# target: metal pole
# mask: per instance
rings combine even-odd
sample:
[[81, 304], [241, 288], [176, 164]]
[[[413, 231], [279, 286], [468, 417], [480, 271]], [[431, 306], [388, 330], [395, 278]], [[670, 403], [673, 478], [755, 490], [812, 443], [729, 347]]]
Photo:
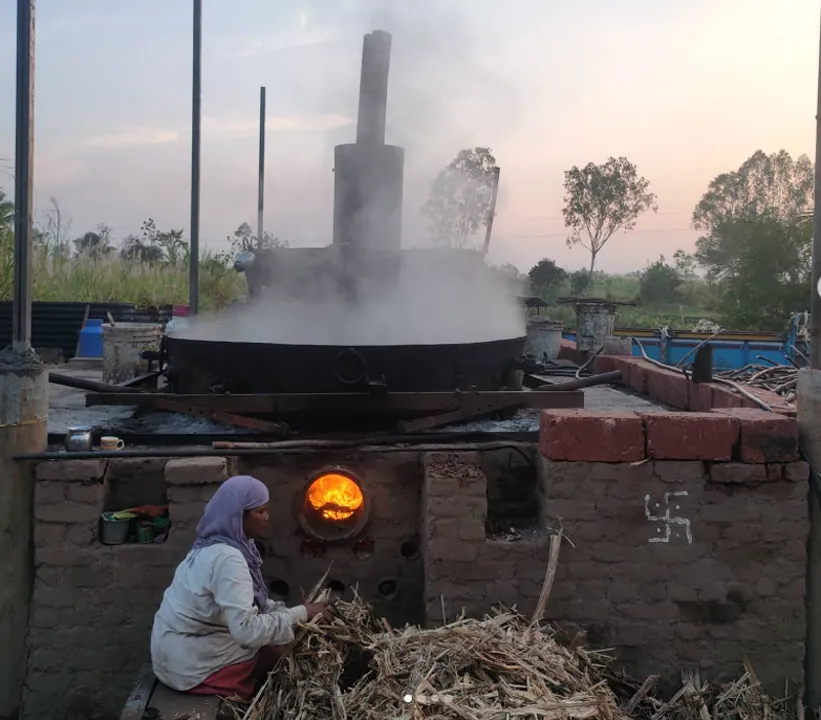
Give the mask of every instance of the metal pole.
[[811, 342], [810, 355], [811, 369], [821, 369], [821, 290], [818, 281], [821, 280], [821, 204], [819, 196], [821, 192], [821, 38], [819, 44], [819, 64], [816, 117], [815, 185], [815, 196], [813, 218], [812, 284], [811, 319]]
[[14, 226], [15, 230], [14, 251], [13, 348], [21, 350], [29, 349], [31, 342], [31, 295], [32, 285], [30, 268], [33, 242], [33, 161], [34, 139], [33, 127], [34, 115], [34, 34], [35, 0], [17, 0], [16, 114], [15, 203]]
[[259, 141], [258, 201], [258, 228], [257, 237], [258, 247], [262, 247], [264, 235], [263, 215], [264, 201], [264, 176], [265, 154], [265, 132], [266, 110], [266, 89], [264, 86], [260, 88], [260, 118]]
[[189, 299], [190, 313], [196, 315], [198, 311], [200, 209], [200, 154], [201, 132], [201, 66], [202, 32], [202, 0], [193, 0], [193, 72], [192, 113], [192, 150], [190, 246], [189, 271]]
[[[821, 289], [818, 284], [821, 279], [821, 185], [821, 35], [820, 31], [816, 123], [815, 186], [813, 218], [813, 240], [812, 261], [810, 370], [799, 372], [798, 399], [798, 417], [801, 442], [813, 465], [818, 468], [821, 461], [821, 438], [819, 434], [818, 420], [821, 415], [818, 387], [818, 371], [821, 367]], [[811, 715], [821, 704], [821, 621], [818, 610], [821, 599], [821, 510], [811, 482], [808, 497], [809, 532], [806, 586], [807, 622], [805, 669], [806, 704]]]

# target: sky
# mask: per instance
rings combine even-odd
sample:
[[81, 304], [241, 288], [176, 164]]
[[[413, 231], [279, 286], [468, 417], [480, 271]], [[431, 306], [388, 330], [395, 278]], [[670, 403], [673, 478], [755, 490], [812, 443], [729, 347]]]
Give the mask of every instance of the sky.
[[[716, 174], [735, 169], [757, 149], [814, 155], [819, 23], [819, 0], [585, 0], [291, 0], [285, 3], [262, 0], [205, 0], [203, 17], [201, 242], [218, 250], [241, 221], [256, 224], [259, 87], [267, 87], [265, 228], [294, 246], [322, 246], [331, 242], [333, 191], [333, 146], [354, 140], [363, 34], [379, 28], [393, 35], [386, 142], [406, 148], [403, 244], [416, 247], [427, 242], [419, 211], [435, 174], [464, 147], [490, 146], [502, 171], [490, 262], [515, 264], [523, 273], [544, 256], [571, 270], [588, 264], [584, 248], [567, 248], [562, 216], [564, 170], [625, 155], [649, 181], [658, 198], [658, 213], [642, 216], [634, 231], [612, 237], [599, 258], [600, 269], [628, 273], [680, 248], [692, 251], [697, 234], [690, 225], [693, 208]], [[142, 220], [152, 217], [161, 229], [190, 225], [192, 0], [36, 0], [35, 212], [42, 221], [53, 196], [70, 220], [72, 237], [106, 222], [118, 239], [139, 231]], [[13, 192], [16, 2], [0, 0], [0, 133], [0, 188]]]

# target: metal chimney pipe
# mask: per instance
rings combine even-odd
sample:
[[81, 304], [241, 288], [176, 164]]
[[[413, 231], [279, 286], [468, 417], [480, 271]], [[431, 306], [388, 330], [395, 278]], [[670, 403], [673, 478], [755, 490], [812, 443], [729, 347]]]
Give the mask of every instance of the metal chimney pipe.
[[364, 36], [356, 144], [384, 144], [385, 140], [388, 83], [391, 47], [391, 34], [377, 30]]

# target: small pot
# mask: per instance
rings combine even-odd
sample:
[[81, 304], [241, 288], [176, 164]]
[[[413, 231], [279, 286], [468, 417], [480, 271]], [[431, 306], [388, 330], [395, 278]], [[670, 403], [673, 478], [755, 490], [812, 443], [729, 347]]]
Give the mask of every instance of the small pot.
[[123, 516], [128, 514], [121, 513], [119, 517], [115, 513], [107, 512], [102, 514], [101, 519], [101, 543], [108, 545], [115, 545], [124, 544], [127, 540], [133, 517]]
[[91, 428], [84, 426], [74, 426], [68, 428], [65, 438], [64, 443], [67, 451], [89, 451], [92, 447], [92, 437]]

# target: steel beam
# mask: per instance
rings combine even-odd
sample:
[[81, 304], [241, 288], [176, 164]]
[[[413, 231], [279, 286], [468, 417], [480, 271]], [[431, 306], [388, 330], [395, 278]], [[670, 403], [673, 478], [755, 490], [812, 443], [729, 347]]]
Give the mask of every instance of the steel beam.
[[189, 299], [190, 313], [195, 316], [198, 312], [200, 229], [200, 157], [201, 135], [201, 61], [202, 39], [202, 0], [193, 0], [193, 67], [192, 90], [192, 153], [191, 176], [189, 278]]
[[34, 140], [34, 40], [35, 0], [17, 0], [16, 112], [16, 117], [14, 247], [13, 348], [26, 351], [31, 345], [31, 313], [32, 291], [31, 264], [33, 252], [33, 162]]

